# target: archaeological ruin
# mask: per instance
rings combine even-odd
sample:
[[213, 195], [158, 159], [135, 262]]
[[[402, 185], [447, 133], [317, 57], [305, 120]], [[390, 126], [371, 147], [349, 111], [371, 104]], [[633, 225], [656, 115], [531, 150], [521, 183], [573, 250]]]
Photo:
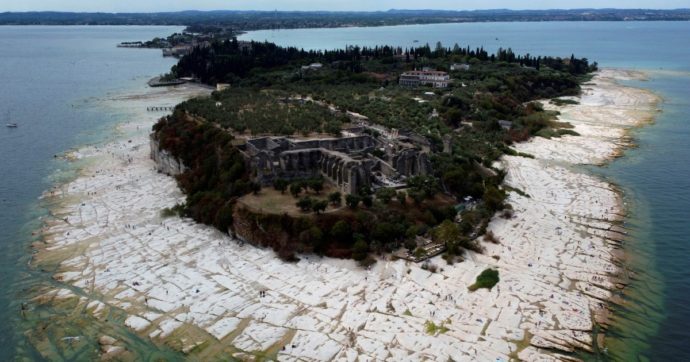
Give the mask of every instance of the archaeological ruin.
[[395, 187], [404, 187], [406, 177], [429, 174], [431, 170], [429, 155], [429, 145], [424, 138], [417, 135], [399, 135], [396, 129], [391, 132], [382, 132], [364, 127], [356, 127], [342, 131], [344, 136], [336, 138], [309, 138], [301, 139], [286, 137], [264, 137], [249, 139], [241, 148], [252, 170], [252, 176], [255, 181], [263, 185], [270, 185], [276, 179], [292, 180], [322, 176], [330, 181], [346, 194], [356, 193], [362, 188]]

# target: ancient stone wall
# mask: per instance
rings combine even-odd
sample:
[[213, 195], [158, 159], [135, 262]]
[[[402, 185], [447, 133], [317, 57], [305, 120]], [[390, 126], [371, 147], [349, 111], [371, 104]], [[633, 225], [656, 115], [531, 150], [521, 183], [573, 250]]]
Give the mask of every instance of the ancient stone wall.
[[412, 149], [406, 149], [393, 156], [392, 164], [395, 169], [400, 175], [407, 176], [426, 175], [430, 173], [431, 169], [431, 163], [427, 153]]

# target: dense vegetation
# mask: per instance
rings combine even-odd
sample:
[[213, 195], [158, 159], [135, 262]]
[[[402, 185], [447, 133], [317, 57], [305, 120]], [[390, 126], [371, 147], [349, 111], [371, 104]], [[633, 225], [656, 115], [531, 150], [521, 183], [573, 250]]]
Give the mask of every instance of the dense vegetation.
[[[597, 66], [586, 59], [517, 55], [508, 48], [491, 55], [482, 48], [426, 46], [406, 49], [392, 47], [356, 48], [320, 52], [281, 47], [268, 43], [241, 43], [234, 40], [217, 41], [208, 48], [196, 48], [190, 55], [183, 57], [171, 71], [174, 76], [194, 76], [207, 83], [230, 82], [232, 88], [180, 104], [173, 115], [160, 122], [154, 129], [162, 147], [178, 155], [191, 170], [180, 176], [180, 182], [188, 197], [186, 213], [198, 220], [227, 230], [233, 198], [259, 189], [252, 183], [239, 154], [231, 145], [231, 134], [308, 134], [314, 132], [336, 134], [347, 121], [347, 111], [356, 112], [368, 118], [370, 122], [414, 133], [428, 142], [432, 155], [433, 175], [409, 178], [406, 192], [364, 190], [345, 198], [346, 211], [333, 215], [326, 213], [327, 201], [299, 194], [310, 185], [290, 185], [282, 181], [273, 186], [282, 191], [295, 189], [295, 204], [309, 216], [259, 215], [244, 210], [242, 217], [253, 220], [254, 232], [265, 240], [282, 240], [268, 243], [287, 259], [300, 250], [367, 261], [369, 252], [391, 251], [403, 245], [413, 251], [415, 236], [426, 235], [447, 246], [449, 263], [465, 249], [482, 250], [475, 237], [483, 234], [490, 218], [505, 207], [506, 192], [501, 186], [504, 173], [490, 167], [502, 154], [517, 154], [509, 145], [536, 135], [551, 137], [575, 133], [555, 120], [556, 113], [546, 111], [536, 100], [579, 94], [579, 86]], [[468, 64], [470, 69], [451, 71], [453, 82], [447, 89], [407, 88], [396, 85], [402, 71], [424, 67], [447, 71], [453, 63]], [[457, 214], [453, 206], [469, 195], [481, 201], [461, 210], [460, 222], [452, 222]], [[320, 67], [307, 67], [313, 63], [321, 63]]]
[[264, 134], [292, 134], [300, 132], [306, 134], [313, 132], [339, 134], [342, 124], [348, 120], [343, 117], [335, 116], [328, 108], [311, 102], [295, 101], [290, 100], [287, 93], [272, 91], [241, 88], [236, 88], [214, 94], [212, 99], [202, 98], [192, 99], [183, 104], [183, 109], [193, 114], [201, 115], [206, 120], [239, 133], [249, 132], [255, 135]]
[[[531, 67], [538, 71], [542, 67], [548, 67], [556, 71], [564, 71], [572, 75], [586, 74], [592, 68], [586, 59], [580, 59], [573, 56], [566, 60], [556, 57], [537, 57], [530, 55], [516, 55], [511, 49], [501, 49], [495, 54], [490, 54], [482, 48], [461, 47], [457, 44], [452, 48], [446, 48], [439, 42], [433, 50], [429, 45], [412, 48], [388, 47], [362, 47], [354, 46], [344, 49], [320, 51], [307, 51], [293, 47], [282, 47], [272, 43], [262, 42], [241, 43], [234, 39], [215, 42], [209, 47], [199, 47], [173, 67], [173, 72], [181, 76], [194, 76], [206, 83], [226, 82], [266, 86], [278, 83], [293, 82], [300, 79], [303, 73], [283, 74], [280, 67], [288, 65], [297, 66], [319, 61], [330, 65], [339, 72], [329, 73], [329, 78], [317, 77], [315, 84], [330, 81], [338, 83], [360, 83], [379, 79], [370, 73], [368, 77], [365, 72], [392, 71], [444, 62], [442, 69], [449, 67], [448, 61], [473, 60], [483, 62], [489, 61]], [[363, 77], [354, 75], [364, 73]]]
[[209, 123], [194, 120], [178, 110], [171, 115], [160, 120], [153, 128], [161, 149], [166, 150], [184, 163], [189, 170], [178, 176], [178, 183], [187, 196], [187, 201], [182, 213], [202, 223], [213, 225], [219, 229], [226, 232], [231, 225], [234, 200], [238, 197], [256, 189], [256, 185], [249, 181], [244, 159], [236, 148], [231, 145], [232, 136]]
[[[252, 237], [253, 241], [264, 246], [271, 247], [285, 260], [294, 259], [296, 252], [311, 252], [321, 255], [343, 258], [352, 258], [366, 265], [373, 261], [369, 255], [393, 251], [406, 245], [406, 241], [413, 240], [415, 236], [423, 234], [444, 220], [452, 219], [456, 214], [450, 199], [425, 199], [417, 201], [408, 198], [404, 192], [398, 197], [386, 200], [375, 199], [366, 192], [356, 195], [348, 195], [345, 209], [337, 213], [320, 213], [319, 210], [310, 209], [314, 204], [305, 207], [303, 216], [280, 214], [263, 214], [240, 208], [237, 213], [248, 225], [244, 232]], [[298, 205], [310, 198], [298, 194], [295, 200]]]

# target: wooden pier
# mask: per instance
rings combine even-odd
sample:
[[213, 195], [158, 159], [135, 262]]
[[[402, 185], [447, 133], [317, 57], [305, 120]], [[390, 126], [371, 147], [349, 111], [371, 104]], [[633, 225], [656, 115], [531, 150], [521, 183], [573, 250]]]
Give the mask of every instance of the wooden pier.
[[145, 109], [150, 112], [156, 112], [173, 111], [175, 107], [173, 106], [150, 106]]

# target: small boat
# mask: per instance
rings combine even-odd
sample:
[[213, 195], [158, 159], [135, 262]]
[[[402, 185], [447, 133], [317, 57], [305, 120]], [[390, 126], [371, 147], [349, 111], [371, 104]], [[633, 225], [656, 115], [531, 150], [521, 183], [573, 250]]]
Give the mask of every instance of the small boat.
[[[17, 128], [18, 126], [18, 124], [16, 123], [8, 123], [7, 122], [6, 127], [11, 128]], [[10, 121], [10, 111], [8, 110], [6, 114], [6, 121]]]

